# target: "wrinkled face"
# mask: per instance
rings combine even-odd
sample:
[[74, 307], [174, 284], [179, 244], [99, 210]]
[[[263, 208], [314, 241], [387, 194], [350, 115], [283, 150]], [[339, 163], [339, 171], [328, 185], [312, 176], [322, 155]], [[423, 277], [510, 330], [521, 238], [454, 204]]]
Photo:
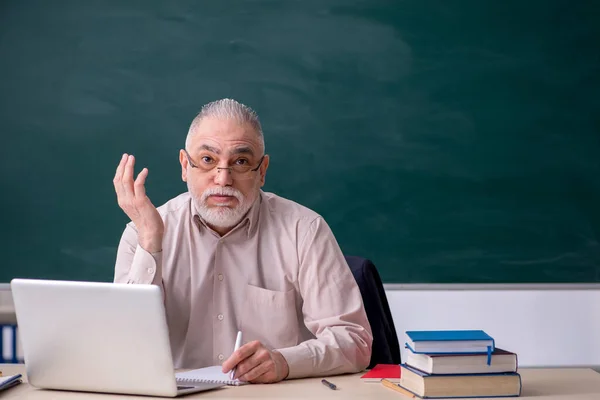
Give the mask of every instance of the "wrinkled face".
[[224, 234], [236, 225], [244, 216], [257, 198], [260, 189], [264, 184], [269, 160], [267, 155], [263, 156], [259, 137], [250, 124], [240, 124], [234, 120], [213, 118], [205, 118], [198, 125], [194, 134], [190, 139], [188, 149], [180, 151], [180, 161], [183, 181], [187, 182], [189, 192], [202, 219], [217, 232]]

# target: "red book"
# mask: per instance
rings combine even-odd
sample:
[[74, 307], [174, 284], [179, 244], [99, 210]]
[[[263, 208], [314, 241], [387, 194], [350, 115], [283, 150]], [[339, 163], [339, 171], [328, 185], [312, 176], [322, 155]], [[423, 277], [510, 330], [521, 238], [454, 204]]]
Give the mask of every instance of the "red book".
[[370, 370], [363, 375], [359, 378], [364, 382], [379, 382], [384, 378], [389, 380], [393, 382], [400, 382], [400, 365], [396, 364], [377, 364]]

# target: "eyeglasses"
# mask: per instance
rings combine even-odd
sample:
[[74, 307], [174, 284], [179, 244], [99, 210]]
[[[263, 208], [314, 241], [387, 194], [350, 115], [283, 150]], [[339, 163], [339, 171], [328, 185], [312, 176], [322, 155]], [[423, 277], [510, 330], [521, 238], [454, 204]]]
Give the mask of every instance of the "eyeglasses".
[[233, 178], [238, 179], [247, 179], [252, 177], [251, 172], [256, 172], [261, 166], [265, 156], [263, 155], [260, 160], [258, 165], [254, 168], [251, 166], [245, 158], [240, 158], [236, 160], [232, 166], [226, 167], [217, 167], [217, 160], [207, 155], [203, 156], [201, 162], [197, 164], [193, 161], [187, 150], [184, 149], [188, 162], [191, 167], [199, 170], [199, 172], [206, 173], [210, 172], [216, 169], [218, 174], [222, 170], [228, 169]]

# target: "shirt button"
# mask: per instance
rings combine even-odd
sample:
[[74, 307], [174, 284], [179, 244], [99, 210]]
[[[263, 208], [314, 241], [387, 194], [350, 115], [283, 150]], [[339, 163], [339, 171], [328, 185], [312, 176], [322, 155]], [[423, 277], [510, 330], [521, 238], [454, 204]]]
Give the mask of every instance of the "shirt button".
[[218, 279], [219, 281], [223, 281], [223, 277], [224, 278], [222, 274], [218, 274]]
[[154, 268], [148, 268], [147, 271], [148, 274], [153, 274], [154, 272]]
[[220, 314], [217, 316], [218, 320], [222, 321], [224, 317], [223, 314]]
[[218, 357], [219, 360], [222, 361], [224, 360], [224, 356], [223, 354], [219, 354]]

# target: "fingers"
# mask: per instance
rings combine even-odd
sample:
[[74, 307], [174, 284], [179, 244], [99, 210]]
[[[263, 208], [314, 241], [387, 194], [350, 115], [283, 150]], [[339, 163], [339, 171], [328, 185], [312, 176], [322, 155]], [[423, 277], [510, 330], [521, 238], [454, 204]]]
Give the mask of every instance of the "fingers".
[[116, 172], [113, 181], [114, 186], [118, 197], [123, 195], [122, 178], [123, 173], [124, 169], [127, 159], [127, 154], [123, 154], [119, 164], [116, 170]]
[[134, 193], [136, 198], [138, 199], [142, 199], [146, 196], [145, 187], [145, 181], [148, 175], [148, 169], [144, 168], [138, 175], [134, 183]]
[[278, 381], [284, 378], [278, 376], [278, 368], [274, 353], [267, 349], [263, 344], [258, 341], [253, 341], [241, 347], [233, 353], [231, 357], [223, 363], [223, 372], [227, 372], [234, 368], [235, 372], [234, 378], [253, 383], [269, 383]]
[[134, 155], [129, 155], [125, 164], [122, 180], [121, 179], [124, 194], [129, 198], [134, 197], [133, 180], [133, 172], [135, 161]]
[[117, 196], [123, 197], [126, 196], [133, 196], [142, 199], [146, 196], [145, 187], [145, 182], [148, 175], [148, 169], [144, 168], [138, 175], [134, 183], [133, 178], [133, 169], [135, 162], [135, 158], [133, 155], [123, 154], [123, 155], [118, 166], [114, 177], [113, 182]]
[[246, 382], [257, 383], [269, 383], [274, 381], [275, 374], [274, 367], [267, 362], [260, 364], [242, 376], [239, 377], [239, 380]]
[[[230, 356], [222, 365], [222, 372], [226, 373], [230, 371], [234, 368], [241, 362], [256, 352], [261, 345], [260, 341], [254, 341], [243, 345]], [[237, 372], [236, 370], [236, 374], [239, 375]]]
[[129, 215], [131, 212], [147, 205], [146, 200], [145, 182], [148, 175], [148, 169], [144, 168], [138, 175], [134, 183], [133, 178], [133, 174], [135, 162], [135, 156], [124, 153], [117, 168], [113, 181], [119, 205], [131, 218], [134, 215]]
[[115, 173], [114, 181], [119, 181], [121, 180], [124, 168], [124, 166], [127, 160], [127, 154], [123, 154]]
[[[244, 369], [248, 371], [239, 375], [238, 380], [256, 383], [262, 383], [273, 382], [277, 376], [275, 363], [267, 349], [263, 348], [238, 366], [239, 371], [240, 370]], [[238, 370], [236, 370], [236, 375], [238, 375]]]
[[234, 378], [240, 379], [250, 371], [258, 366], [261, 362], [260, 353], [260, 348], [259, 350], [240, 362], [236, 367], [235, 370]]
[[276, 350], [271, 351], [263, 347], [264, 348], [255, 354], [257, 354], [264, 350], [265, 356], [261, 355], [257, 358], [264, 361], [260, 365], [249, 372], [244, 377], [240, 377], [240, 380], [246, 380], [252, 383], [273, 383], [278, 382], [287, 378], [289, 374], [289, 366], [283, 355]]

